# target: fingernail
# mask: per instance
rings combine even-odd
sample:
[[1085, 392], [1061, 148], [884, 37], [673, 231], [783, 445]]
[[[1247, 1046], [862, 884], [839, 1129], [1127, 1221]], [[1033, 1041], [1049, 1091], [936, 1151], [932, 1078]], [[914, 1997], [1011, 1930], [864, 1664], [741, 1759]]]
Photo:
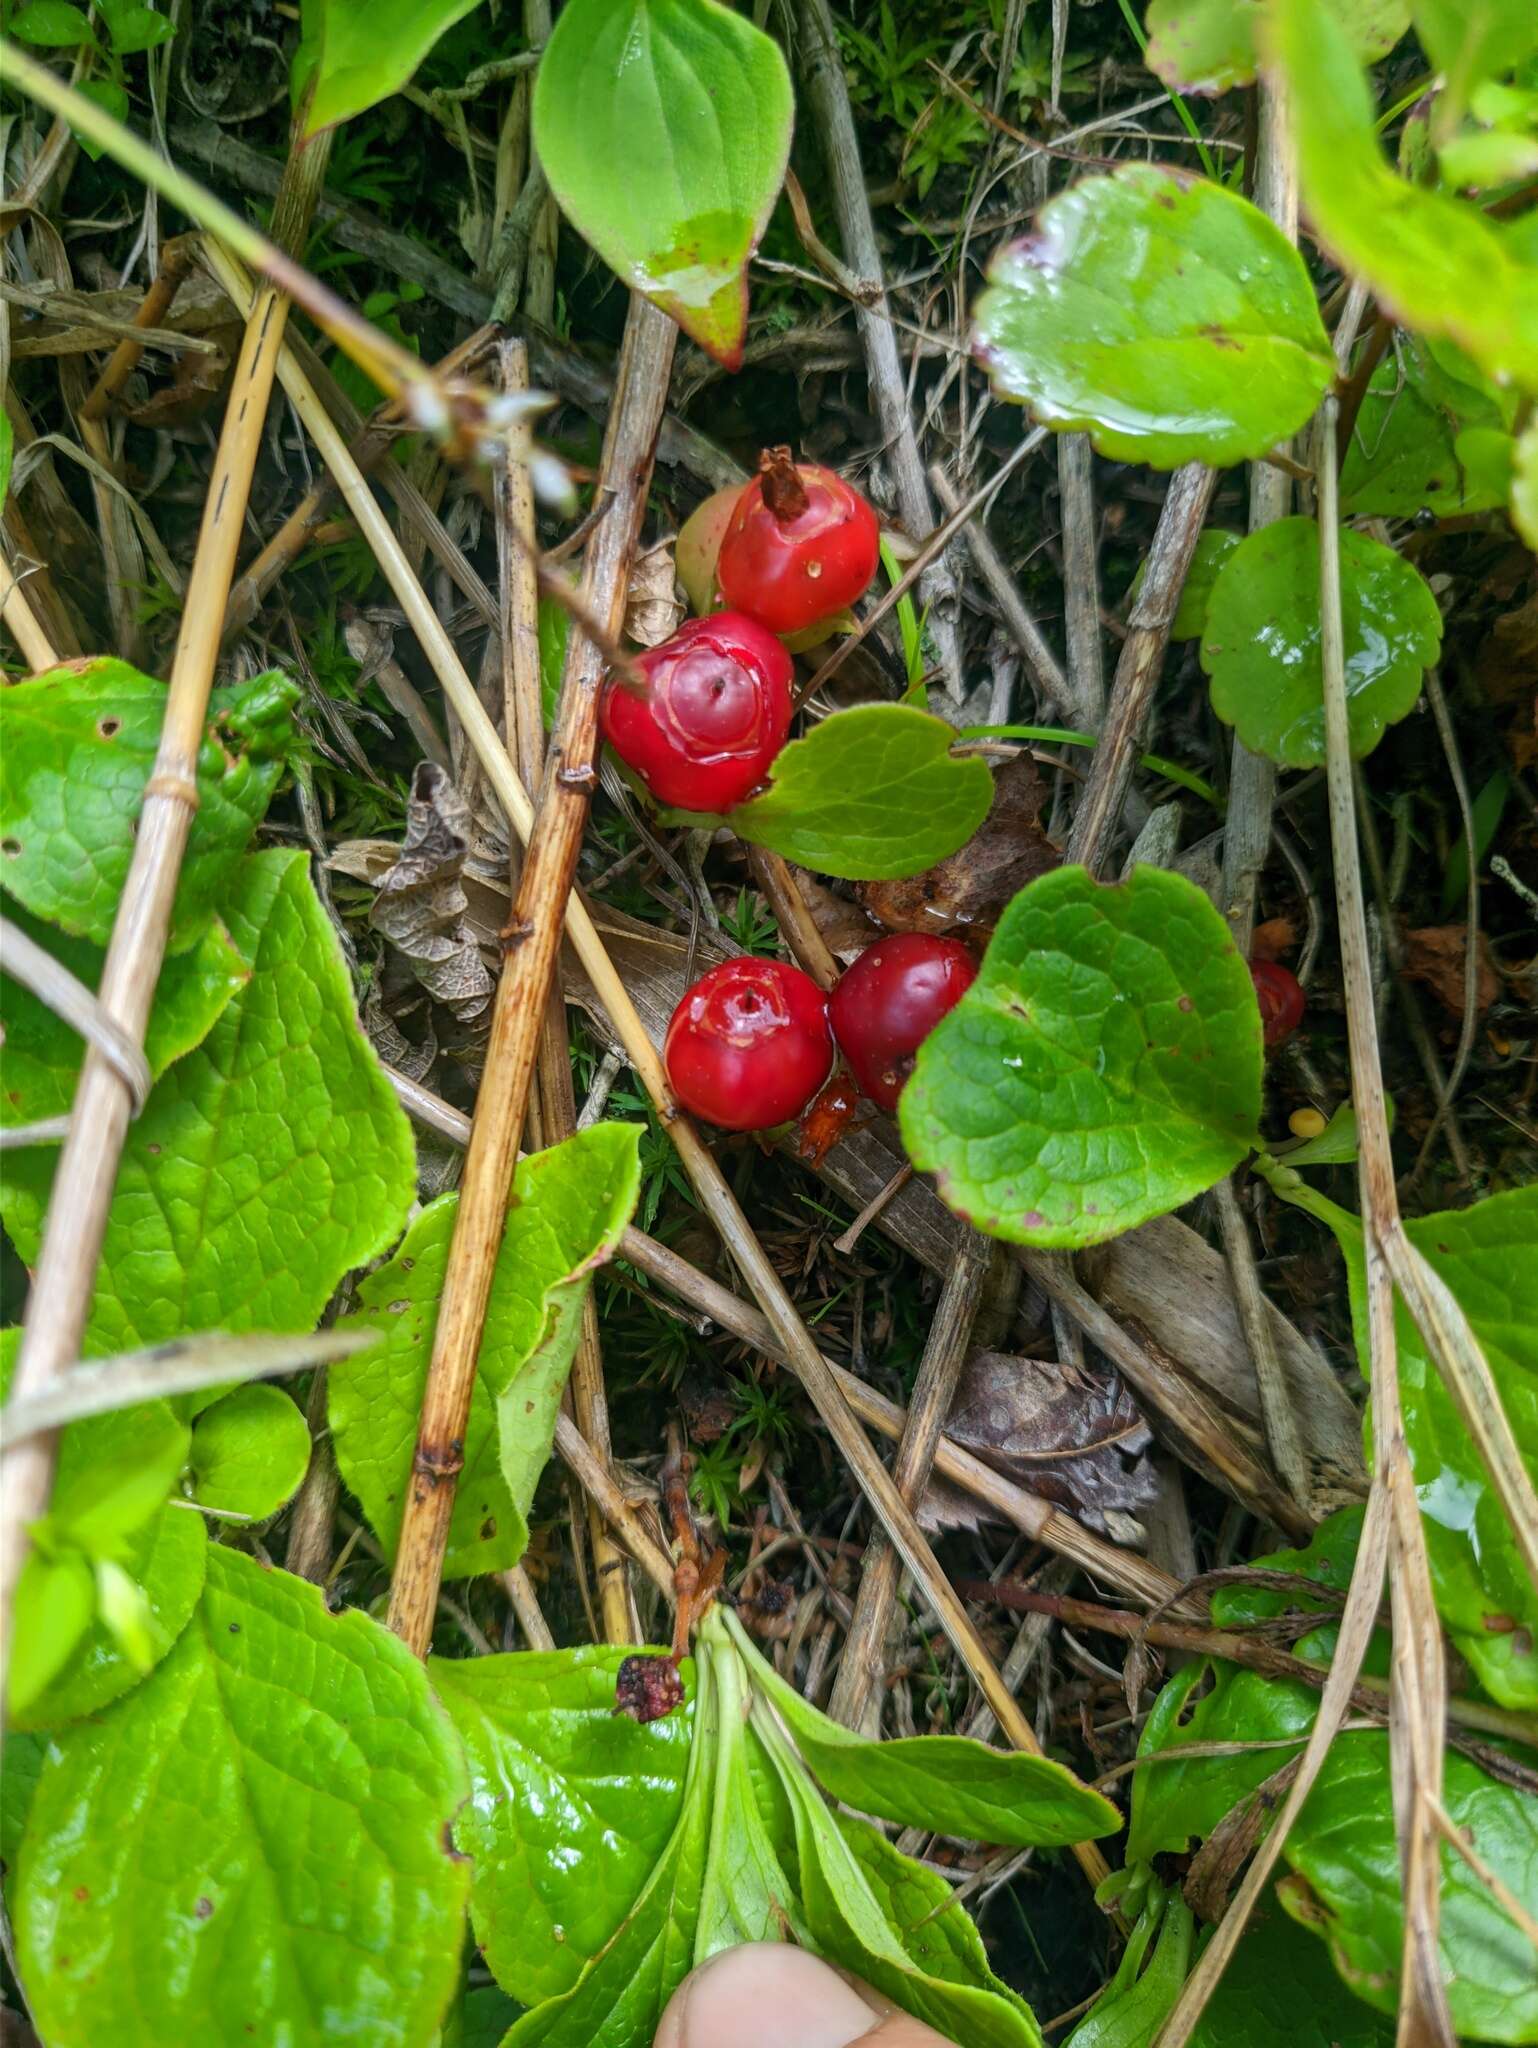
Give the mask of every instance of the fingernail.
[[877, 2015], [835, 1971], [807, 1952], [790, 1945], [769, 1944], [739, 1947], [714, 1958], [687, 1980], [668, 2007], [655, 2038], [655, 2048], [846, 2048], [870, 2031]]

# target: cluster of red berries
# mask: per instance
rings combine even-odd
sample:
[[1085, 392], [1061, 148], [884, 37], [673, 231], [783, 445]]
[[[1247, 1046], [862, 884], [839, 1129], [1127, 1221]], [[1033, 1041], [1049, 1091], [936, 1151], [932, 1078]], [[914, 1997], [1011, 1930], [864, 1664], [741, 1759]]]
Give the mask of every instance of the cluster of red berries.
[[966, 948], [954, 939], [899, 933], [865, 947], [828, 996], [800, 969], [776, 960], [746, 957], [730, 960], [710, 970], [689, 989], [672, 1016], [663, 1054], [670, 1085], [684, 1108], [711, 1124], [738, 1131], [766, 1129], [799, 1116], [827, 1080], [838, 1049], [863, 1094], [888, 1113], [894, 1109], [920, 1044], [969, 988], [978, 970]]
[[662, 804], [695, 812], [729, 811], [763, 781], [788, 736], [792, 713], [792, 662], [778, 635], [798, 635], [847, 610], [874, 578], [880, 552], [876, 515], [865, 499], [834, 472], [818, 465], [795, 465], [784, 447], [764, 452], [758, 477], [716, 506], [712, 533], [701, 545], [719, 552], [696, 563], [695, 588], [708, 603], [717, 589], [727, 608], [686, 623], [670, 640], [636, 658], [641, 684], [630, 678], [612, 678], [600, 702], [600, 719], [605, 738]]

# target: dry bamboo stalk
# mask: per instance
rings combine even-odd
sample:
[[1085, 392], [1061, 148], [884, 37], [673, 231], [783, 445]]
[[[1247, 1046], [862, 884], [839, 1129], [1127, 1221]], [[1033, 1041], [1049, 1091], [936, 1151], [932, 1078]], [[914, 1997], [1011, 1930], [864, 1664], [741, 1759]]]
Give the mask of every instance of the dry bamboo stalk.
[[[1035, 1732], [1004, 1683], [964, 1605], [951, 1590], [913, 1513], [902, 1500], [848, 1404], [833, 1369], [822, 1358], [716, 1161], [670, 1096], [660, 1059], [583, 903], [572, 895], [565, 910], [568, 935], [597, 994], [723, 1241], [769, 1321], [775, 1337], [907, 1565], [1012, 1743], [1039, 1753]], [[527, 844], [534, 809], [467, 672], [396, 539], [292, 352], [284, 352], [279, 378], [332, 473], [444, 688], [509, 820]], [[239, 265], [214, 247], [210, 256], [237, 306], [248, 302], [250, 285]], [[1108, 1870], [1101, 1852], [1089, 1843], [1073, 1851], [1093, 1884], [1098, 1884]]]
[[[253, 298], [211, 477], [168, 688], [164, 723], [98, 991], [101, 1004], [141, 1046], [167, 941], [181, 861], [197, 802], [197, 763], [219, 644], [219, 631], [288, 311], [288, 299], [265, 283]], [[16, 1397], [37, 1393], [80, 1354], [115, 1179], [131, 1112], [130, 1094], [119, 1072], [94, 1049], [88, 1049], [72, 1105], [70, 1130], [58, 1163], [13, 1386]], [[56, 1437], [32, 1438], [7, 1455], [0, 1519], [0, 1662], [8, 1649], [14, 1594], [27, 1549], [27, 1530], [46, 1510], [56, 1454]], [[300, 144], [298, 124], [275, 214], [274, 233], [289, 245], [301, 242], [329, 155], [329, 134]]]
[[41, 673], [58, 666], [60, 659], [27, 596], [22, 579], [17, 576], [7, 556], [0, 556], [0, 575], [5, 581], [4, 597], [0, 601], [0, 615], [15, 638], [19, 650], [33, 674]]
[[1063, 533], [1065, 634], [1069, 676], [1078, 713], [1090, 731], [1098, 733], [1105, 711], [1103, 648], [1095, 525], [1092, 450], [1089, 434], [1071, 433], [1058, 436], [1058, 474]]
[[1068, 842], [1066, 858], [1098, 873], [1107, 858], [1142, 745], [1143, 732], [1168, 645], [1170, 629], [1200, 531], [1216, 485], [1216, 472], [1192, 462], [1172, 475], [1148, 559], [1146, 579], [1130, 614], [1128, 634], [1119, 657], [1100, 745], [1096, 748]]
[[[538, 586], [534, 505], [527, 469], [508, 463], [498, 480], [497, 519], [505, 730], [514, 748], [525, 787], [538, 787], [545, 751], [538, 627]], [[553, 978], [538, 1050], [530, 1122], [543, 1146], [570, 1136], [577, 1126], [563, 993], [558, 970]], [[588, 1290], [568, 1383], [575, 1421], [599, 1459], [609, 1462], [612, 1452], [596, 1304]], [[633, 1642], [640, 1633], [624, 1554], [610, 1539], [597, 1505], [589, 1499], [589, 1535], [606, 1639], [612, 1644]], [[529, 389], [527, 348], [521, 340], [505, 336], [500, 345], [502, 389]]]
[[609, 1526], [619, 1534], [630, 1554], [669, 1603], [675, 1598], [673, 1567], [619, 1487], [608, 1465], [598, 1458], [572, 1418], [563, 1413], [556, 1419], [555, 1448], [590, 1497], [599, 1504]]
[[[605, 669], [603, 653], [578, 629], [568, 654], [560, 714], [513, 908], [445, 1273], [413, 1464], [392, 1579], [389, 1624], [418, 1657], [429, 1649], [487, 1304], [502, 1238], [527, 1103], [558, 956], [564, 916], [596, 781], [598, 689]], [[672, 322], [640, 296], [633, 296], [601, 475], [615, 499], [588, 548], [581, 595], [612, 637], [622, 624], [631, 562], [642, 522], [677, 330]]]
[[750, 868], [775, 917], [783, 937], [797, 963], [822, 989], [831, 989], [842, 971], [818, 928], [784, 857], [764, 847], [749, 844], [747, 850]]
[[[893, 1464], [892, 1478], [909, 1506], [917, 1507], [927, 1484], [967, 1352], [992, 1249], [975, 1235], [958, 1256], [937, 1303]], [[877, 1682], [883, 1674], [887, 1640], [900, 1579], [899, 1558], [880, 1529], [873, 1531], [865, 1553], [853, 1615], [846, 1634], [838, 1674], [827, 1709], [832, 1718], [868, 1735], [879, 1735], [882, 1702]]]
[[[1122, 1549], [1088, 1531], [1069, 1514], [1009, 1480], [949, 1438], [940, 1437], [935, 1468], [1025, 1534], [1133, 1598], [1177, 1612], [1200, 1613], [1197, 1604], [1179, 1599], [1180, 1582], [1135, 1552]], [[789, 1363], [764, 1314], [667, 1247], [632, 1226], [622, 1232], [617, 1254], [729, 1332], [779, 1362]], [[386, 1069], [401, 1102], [414, 1117], [459, 1146], [468, 1144], [470, 1120], [421, 1084]], [[849, 1371], [829, 1362], [842, 1393], [859, 1418], [891, 1439], [901, 1438], [908, 1412]]]
[[[196, 236], [186, 235], [165, 243], [157, 273], [146, 291], [132, 322], [137, 330], [157, 328], [169, 310], [190, 267], [196, 245]], [[79, 409], [79, 421], [101, 422], [139, 361], [146, 343], [142, 338], [126, 336], [118, 342], [97, 383]]]
[[525, 1568], [521, 1564], [510, 1568], [499, 1576], [531, 1650], [552, 1651], [558, 1646], [540, 1607], [534, 1587]]

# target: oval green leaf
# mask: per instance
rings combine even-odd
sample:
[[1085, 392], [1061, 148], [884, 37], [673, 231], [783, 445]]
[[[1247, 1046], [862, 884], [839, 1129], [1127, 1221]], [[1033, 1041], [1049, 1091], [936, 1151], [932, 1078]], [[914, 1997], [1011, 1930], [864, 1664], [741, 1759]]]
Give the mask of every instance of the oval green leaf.
[[292, 87], [296, 101], [313, 75], [314, 85], [306, 122], [306, 138], [350, 118], [401, 90], [445, 30], [477, 8], [481, 0], [302, 0], [302, 39], [293, 59]]
[[1389, 358], [1372, 374], [1339, 476], [1341, 508], [1346, 515], [1411, 516], [1424, 509], [1446, 518], [1498, 506], [1504, 501], [1510, 466], [1510, 398], [1502, 399], [1464, 352], [1451, 343], [1399, 334]]
[[[1200, 660], [1210, 680], [1213, 708], [1250, 750], [1289, 767], [1322, 765], [1326, 754], [1320, 639], [1319, 533], [1315, 520], [1294, 516], [1252, 533], [1219, 571], [1210, 601]], [[1341, 593], [1347, 697], [1352, 755], [1363, 759], [1378, 743], [1386, 727], [1408, 715], [1419, 697], [1425, 670], [1439, 655], [1442, 624], [1435, 598], [1422, 576], [1391, 548], [1344, 527], [1340, 534]]]
[[449, 1828], [468, 1787], [463, 1759], [421, 1665], [389, 1631], [357, 1612], [331, 1617], [317, 1588], [225, 1548], [212, 1548], [199, 1610], [168, 1659], [118, 1707], [57, 1737], [43, 1770], [23, 1844], [13, 1906], [23, 1979], [40, 2029], [53, 2048], [98, 2048], [110, 2041], [320, 2043], [348, 2034], [373, 2048], [415, 2048], [431, 2039], [458, 1982], [469, 1869], [452, 1851]]
[[[146, 783], [152, 771], [166, 704], [166, 686], [114, 658], [103, 657], [54, 669], [0, 692], [0, 885], [37, 916], [103, 946], [107, 941], [132, 853]], [[198, 809], [193, 821], [176, 895], [173, 952], [192, 942], [210, 921], [214, 897], [227, 885], [276, 784], [291, 737], [296, 686], [275, 672], [215, 693], [198, 760]]]
[[998, 250], [974, 315], [973, 348], [1002, 395], [1021, 400], [1050, 428], [1087, 430], [1102, 454], [1167, 469], [1195, 459], [1220, 467], [1263, 454], [1304, 425], [1333, 379], [1334, 363], [1305, 266], [1296, 249], [1262, 212], [1235, 194], [1183, 173], [1141, 164], [1082, 180], [1041, 209], [1035, 234]]
[[747, 321], [747, 269], [783, 182], [791, 137], [793, 98], [786, 64], [776, 44], [746, 18], [711, 0], [567, 0], [540, 63], [533, 100], [533, 138], [554, 193], [570, 221], [623, 281], [652, 300], [719, 362], [738, 368]]
[[1326, 0], [1275, 0], [1263, 19], [1269, 55], [1286, 85], [1304, 206], [1320, 242], [1346, 271], [1369, 285], [1381, 306], [1410, 328], [1455, 339], [1492, 375], [1538, 391], [1538, 271], [1521, 261], [1511, 225], [1488, 219], [1478, 207], [1394, 175], [1385, 161], [1375, 131], [1375, 111], [1370, 88]]
[[200, 1412], [193, 1426], [190, 1453], [192, 1495], [203, 1507], [259, 1521], [273, 1514], [296, 1492], [306, 1473], [311, 1450], [308, 1426], [292, 1398], [279, 1387], [257, 1383], [235, 1388]]
[[1262, 1068], [1260, 1021], [1250, 976], [1219, 915], [1200, 888], [1179, 875], [1141, 866], [1121, 885], [1099, 885], [1080, 867], [1066, 867], [1032, 882], [1005, 911], [972, 989], [926, 1040], [898, 1104], [903, 1140], [916, 1167], [932, 1173], [945, 1203], [987, 1234], [1038, 1246], [1079, 1247], [1112, 1238], [1197, 1196], [1233, 1168], [1256, 1140]]
[[[1146, 17], [1148, 66], [1170, 89], [1188, 94], [1213, 94], [1253, 82], [1257, 65], [1256, 36], [1264, 0], [1150, 0]], [[1368, 63], [1386, 55], [1407, 29], [1410, 15], [1406, 0], [1329, 0], [1353, 49]]]
[[731, 811], [728, 822], [741, 839], [762, 845], [820, 873], [851, 880], [893, 879], [919, 873], [962, 847], [986, 817], [994, 795], [991, 772], [980, 758], [953, 756], [954, 730], [939, 719], [908, 705], [863, 705], [831, 715], [783, 750], [772, 767], [769, 789]]
[[[444, 1565], [449, 1578], [508, 1568], [521, 1557], [528, 1541], [526, 1514], [549, 1447], [590, 1273], [610, 1256], [638, 1196], [640, 1125], [601, 1123], [519, 1164], [485, 1320]], [[358, 1287], [359, 1312], [340, 1327], [374, 1329], [382, 1340], [329, 1381], [329, 1411], [338, 1463], [386, 1551], [393, 1555], [399, 1534], [458, 1198], [447, 1194], [421, 1212], [390, 1261]]]

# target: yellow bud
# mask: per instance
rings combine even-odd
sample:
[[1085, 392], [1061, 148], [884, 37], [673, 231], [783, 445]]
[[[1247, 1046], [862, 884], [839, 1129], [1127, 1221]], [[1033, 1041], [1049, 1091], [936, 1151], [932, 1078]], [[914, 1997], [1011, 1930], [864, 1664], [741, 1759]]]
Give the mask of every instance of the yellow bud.
[[1289, 1128], [1293, 1135], [1300, 1139], [1310, 1139], [1320, 1136], [1326, 1128], [1327, 1120], [1321, 1112], [1311, 1107], [1304, 1107], [1293, 1112], [1289, 1118]]

